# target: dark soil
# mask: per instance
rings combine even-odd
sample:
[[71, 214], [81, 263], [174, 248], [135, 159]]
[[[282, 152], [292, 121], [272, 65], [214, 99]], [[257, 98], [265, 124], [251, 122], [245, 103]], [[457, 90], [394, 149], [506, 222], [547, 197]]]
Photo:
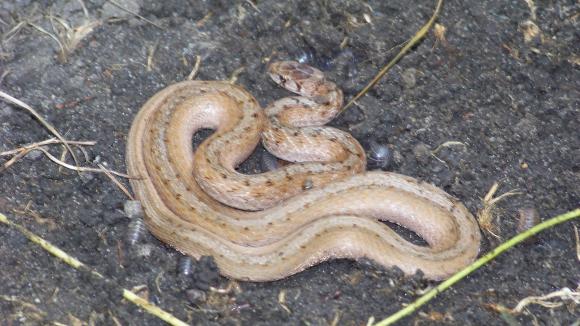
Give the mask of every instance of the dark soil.
[[[128, 129], [140, 106], [158, 90], [188, 76], [198, 55], [202, 58], [197, 79], [228, 79], [238, 69], [237, 80], [264, 104], [287, 95], [264, 75], [268, 60], [295, 59], [323, 69], [344, 91], [348, 99], [363, 87], [433, 13], [433, 1], [227, 1], [131, 0], [117, 1], [163, 29], [120, 9], [106, 0], [17, 0], [0, 2], [0, 32], [4, 37], [0, 45], [0, 89], [31, 105], [70, 140], [96, 140], [97, 144], [88, 148], [87, 161], [77, 152], [84, 166], [96, 166], [97, 161], [116, 171], [125, 171], [124, 151]], [[518, 209], [535, 206], [543, 219], [574, 209], [580, 202], [580, 150], [578, 133], [580, 101], [580, 7], [576, 1], [537, 1], [535, 15], [524, 1], [446, 1], [437, 23], [447, 28], [443, 38], [431, 34], [402, 59], [370, 93], [331, 124], [350, 132], [368, 148], [372, 139], [392, 146], [392, 160], [386, 169], [432, 182], [458, 198], [474, 213], [482, 208], [482, 199], [495, 181], [500, 183], [498, 195], [514, 188], [524, 193], [501, 200], [497, 213], [499, 233], [504, 240], [516, 234]], [[120, 289], [145, 285], [149, 300], [191, 324], [267, 325], [364, 325], [373, 316], [378, 321], [417, 298], [424, 289], [437, 284], [368, 263], [342, 260], [324, 263], [283, 281], [264, 283], [239, 283], [239, 289], [220, 294], [208, 288], [227, 288], [229, 280], [219, 277], [210, 258], [194, 263], [192, 276], [177, 275], [180, 254], [146, 234], [134, 247], [123, 242], [130, 221], [122, 211], [127, 197], [103, 174], [78, 173], [62, 168], [35, 152], [0, 173], [0, 211], [106, 276], [110, 282], [95, 279], [62, 263], [10, 227], [0, 226], [0, 325], [41, 325], [82, 322], [98, 325], [160, 325], [164, 323], [121, 298]], [[577, 289], [580, 279], [573, 221], [541, 233], [534, 242], [519, 245], [465, 279], [405, 320], [401, 324], [509, 325], [570, 325], [578, 319], [578, 307], [568, 302], [557, 309], [532, 305], [520, 316], [497, 312], [501, 306], [513, 308], [523, 297], [546, 294], [566, 287]], [[15, 106], [0, 101], [0, 152], [52, 137], [34, 118]], [[74, 28], [92, 21], [100, 21], [65, 58], [55, 40], [39, 29], [55, 34], [65, 23]], [[482, 254], [501, 242], [486, 233]], [[429, 152], [449, 140], [466, 144], [445, 147], [434, 157]], [[52, 146], [51, 153], [60, 157], [61, 146]], [[85, 16], [80, 3], [85, 4], [89, 19]]]

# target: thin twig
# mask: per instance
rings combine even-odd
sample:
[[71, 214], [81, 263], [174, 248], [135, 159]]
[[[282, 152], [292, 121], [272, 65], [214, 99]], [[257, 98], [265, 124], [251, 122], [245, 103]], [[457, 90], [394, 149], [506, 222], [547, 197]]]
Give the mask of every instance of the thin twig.
[[125, 174], [111, 170], [106, 169], [96, 168], [77, 166], [72, 165], [62, 161], [57, 158], [45, 149], [41, 147], [39, 147], [34, 150], [39, 150], [43, 152], [50, 160], [66, 168], [80, 172], [87, 172], [104, 173], [108, 172], [121, 177], [126, 178], [132, 178], [126, 174]]
[[112, 173], [101, 164], [99, 163], [97, 164], [102, 170], [121, 191], [126, 194], [127, 197], [131, 200], [135, 200], [135, 199], [123, 184], [122, 184], [114, 177], [113, 173]]
[[427, 33], [433, 24], [437, 17], [440, 11], [443, 1], [444, 0], [438, 0], [435, 10], [433, 14], [429, 20], [409, 41], [401, 50], [387, 65], [383, 67], [377, 75], [354, 97], [341, 109], [341, 113], [349, 107], [356, 101], [363, 96], [380, 81], [380, 80], [409, 50], [423, 38]]
[[520, 300], [516, 307], [511, 311], [517, 313], [521, 313], [523, 309], [527, 306], [531, 304], [537, 304], [549, 308], [554, 308], [562, 306], [564, 302], [555, 302], [550, 300], [556, 298], [563, 300], [570, 300], [576, 303], [576, 304], [580, 304], [580, 288], [575, 291], [569, 290], [571, 289], [566, 287], [560, 290], [555, 291], [543, 296], [530, 296]]
[[201, 61], [201, 57], [200, 55], [196, 55], [196, 58], [193, 69], [192, 70], [189, 75], [188, 74], [187, 80], [193, 80], [197, 74], [200, 67]]
[[79, 162], [73, 150], [69, 145], [67, 140], [50, 124], [31, 107], [25, 103], [1, 91], [0, 92], [0, 97], [1, 97], [9, 102], [14, 104], [28, 111], [32, 115], [46, 128], [52, 133], [60, 140], [61, 140], [64, 145], [71, 154], [76, 165], [79, 165]]
[[133, 11], [126, 8], [114, 0], [107, 0], [111, 3], [117, 7], [141, 19], [162, 30], [166, 30], [165, 28], [150, 20]]
[[238, 77], [245, 69], [245, 67], [243, 66], [234, 70], [231, 75], [229, 79], [229, 83], [231, 84], [235, 84], [237, 81]]
[[436, 287], [422, 296], [412, 303], [408, 305], [394, 314], [374, 325], [377, 326], [383, 326], [390, 325], [398, 321], [402, 318], [414, 312], [439, 294], [492, 260], [499, 255], [512, 247], [542, 231], [553, 227], [564, 222], [580, 217], [580, 207], [564, 214], [556, 216], [529, 229], [515, 236], [497, 247], [493, 250], [462, 270], [455, 274], [447, 280], [441, 283]]
[[[0, 152], [0, 156], [7, 156], [14, 155], [27, 150], [46, 145], [55, 144], [63, 144], [63, 142], [56, 138], [51, 138], [46, 140], [34, 143], [28, 144], [16, 149]], [[66, 141], [72, 145], [93, 146], [97, 143], [94, 141]]]
[[[70, 266], [78, 270], [90, 273], [92, 275], [100, 279], [111, 281], [106, 278], [100, 273], [94, 269], [68, 254], [59, 248], [53, 245], [49, 242], [38, 236], [19, 224], [13, 222], [0, 212], [0, 222], [9, 226], [17, 230], [34, 243], [40, 246], [51, 254]], [[127, 289], [121, 288], [124, 298], [130, 301], [151, 314], [161, 319], [171, 325], [183, 326], [187, 326], [188, 324], [180, 320], [172, 315]]]
[[477, 212], [477, 218], [478, 222], [480, 225], [481, 229], [498, 239], [501, 238], [499, 234], [499, 229], [494, 223], [496, 216], [495, 212], [498, 202], [510, 196], [523, 194], [517, 190], [519, 189], [514, 189], [502, 194], [498, 197], [494, 197], [499, 187], [499, 183], [495, 182], [490, 189], [486, 195], [483, 200], [483, 208]]

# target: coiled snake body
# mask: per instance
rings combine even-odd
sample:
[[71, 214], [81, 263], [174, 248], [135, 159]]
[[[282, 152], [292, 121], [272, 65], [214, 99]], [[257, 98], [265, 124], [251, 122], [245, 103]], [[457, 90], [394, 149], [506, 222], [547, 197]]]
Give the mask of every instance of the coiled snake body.
[[[128, 137], [127, 163], [133, 190], [144, 207], [146, 225], [155, 236], [184, 253], [196, 257], [204, 255], [213, 256], [222, 274], [231, 278], [256, 281], [266, 281], [284, 278], [322, 261], [334, 258], [368, 258], [386, 267], [397, 266], [407, 273], [413, 273], [420, 269], [429, 279], [442, 279], [464, 267], [476, 257], [479, 249], [480, 235], [477, 223], [463, 205], [440, 189], [406, 176], [385, 172], [364, 172], [366, 160], [363, 149], [351, 135], [324, 125], [338, 113], [342, 102], [342, 92], [316, 69], [296, 62], [279, 62], [271, 65], [269, 72], [274, 81], [301, 96], [283, 98], [262, 110], [252, 95], [240, 87], [219, 81], [185, 81], [167, 87], [148, 100], [135, 118]], [[236, 171], [236, 166], [248, 157], [261, 139], [265, 147], [276, 156], [295, 163], [262, 174], [246, 175]], [[380, 221], [387, 220], [406, 227], [422, 237], [429, 246], [417, 246], [404, 239]], [[216, 131], [193, 151], [192, 135], [201, 128], [212, 128]]]

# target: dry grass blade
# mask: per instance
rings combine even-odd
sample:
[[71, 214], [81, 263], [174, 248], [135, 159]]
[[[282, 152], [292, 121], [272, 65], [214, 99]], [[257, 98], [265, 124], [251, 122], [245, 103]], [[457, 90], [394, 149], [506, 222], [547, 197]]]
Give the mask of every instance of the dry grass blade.
[[439, 13], [442, 6], [443, 0], [438, 0], [435, 10], [433, 14], [429, 20], [409, 41], [401, 50], [388, 64], [384, 66], [376, 76], [353, 98], [341, 109], [342, 112], [352, 105], [356, 101], [363, 96], [380, 81], [380, 80], [402, 57], [415, 45], [425, 36], [433, 24]]
[[497, 203], [507, 197], [517, 195], [523, 194], [516, 189], [511, 190], [497, 197], [493, 197], [497, 191], [500, 185], [496, 182], [492, 186], [486, 195], [483, 200], [483, 208], [478, 211], [477, 218], [479, 224], [482, 229], [496, 238], [500, 238], [499, 234], [499, 229], [494, 223], [496, 216], [495, 211], [497, 207]]
[[25, 103], [1, 91], [0, 92], [0, 96], [7, 101], [20, 107], [28, 111], [32, 115], [46, 128], [58, 138], [64, 145], [70, 153], [76, 165], [79, 165], [79, 162], [73, 150], [69, 145], [67, 140], [49, 123], [41, 116], [31, 107]]
[[106, 173], [110, 173], [121, 177], [128, 178], [132, 178], [126, 174], [125, 174], [111, 170], [106, 169], [86, 167], [71, 165], [58, 159], [45, 149], [41, 147], [35, 149], [42, 151], [51, 161], [52, 161], [68, 169], [73, 170], [80, 172], [87, 172]]
[[[101, 273], [68, 254], [59, 248], [53, 245], [49, 242], [38, 236], [21, 225], [11, 221], [4, 215], [0, 212], [0, 222], [8, 226], [17, 230], [31, 241], [40, 246], [45, 250], [65, 263], [77, 270], [85, 272], [101, 280], [106, 279]], [[124, 298], [130, 301], [151, 314], [152, 314], [171, 325], [183, 326], [187, 326], [188, 324], [178, 319], [172, 315], [146, 300], [140, 297], [135, 293], [123, 288], [119, 288], [122, 293]], [[0, 300], [4, 297], [0, 296]]]
[[[88, 22], [80, 26], [72, 28], [65, 20], [58, 17], [50, 16], [50, 21], [57, 36], [47, 33], [52, 37], [58, 40], [59, 45], [61, 46], [60, 59], [63, 63], [68, 60], [68, 56], [79, 46], [80, 42], [96, 28], [101, 25], [101, 21], [97, 20]], [[60, 26], [59, 28], [54, 24], [55, 20]]]
[[28, 26], [29, 25], [36, 29], [40, 32], [47, 35], [57, 42], [58, 46], [59, 45], [61, 56], [65, 53], [67, 52], [65, 46], [61, 41], [56, 35], [51, 33], [47, 31], [43, 28], [42, 27], [37, 25], [30, 22], [28, 22]]
[[114, 0], [110, 0], [108, 1], [117, 7], [137, 17], [160, 29], [162, 30], [166, 30], [166, 29], [152, 21], [146, 18], [131, 10], [130, 10], [123, 6], [121, 4]]
[[7, 42], [14, 36], [23, 28], [28, 24], [28, 21], [22, 20], [24, 21], [21, 21], [8, 31], [3, 34], [2, 36], [2, 40], [6, 42]]
[[[0, 152], [0, 156], [4, 156], [15, 155], [20, 153], [26, 151], [42, 146], [53, 144], [63, 144], [62, 141], [55, 138], [51, 138], [46, 140], [22, 146], [16, 149]], [[69, 144], [74, 145], [80, 145], [91, 146], [97, 143], [94, 141], [68, 141]]]
[[[546, 295], [542, 296], [533, 296], [527, 297], [521, 300], [512, 311], [516, 313], [520, 313], [527, 306], [531, 304], [537, 304], [547, 308], [556, 308], [561, 306], [565, 303], [563, 301], [567, 300], [572, 301], [577, 304], [580, 304], [580, 286], [575, 292], [566, 287], [558, 291], [552, 292]], [[559, 299], [562, 301], [552, 301], [555, 299]]]
[[187, 80], [193, 80], [197, 74], [199, 70], [201, 63], [201, 57], [200, 55], [196, 55], [196, 60], [193, 68], [189, 75], [188, 74]]
[[40, 321], [44, 320], [47, 313], [40, 309], [35, 305], [31, 303], [18, 299], [16, 296], [0, 295], [0, 300], [8, 302], [20, 308], [20, 314], [24, 314], [27, 317], [32, 320]]
[[131, 200], [135, 200], [135, 199], [123, 184], [122, 184], [116, 179], [111, 171], [107, 169], [101, 164], [99, 163], [98, 165], [99, 167], [123, 193]]

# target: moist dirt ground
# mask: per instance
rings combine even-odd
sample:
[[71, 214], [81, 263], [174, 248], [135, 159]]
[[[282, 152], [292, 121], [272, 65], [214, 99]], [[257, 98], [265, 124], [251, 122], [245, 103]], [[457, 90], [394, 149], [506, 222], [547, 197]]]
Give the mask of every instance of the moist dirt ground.
[[[104, 166], [124, 173], [126, 136], [139, 107], [159, 89], [187, 78], [200, 57], [196, 78], [203, 80], [233, 79], [253, 93], [262, 105], [289, 94], [266, 78], [267, 62], [292, 59], [318, 67], [343, 89], [347, 100], [356, 94], [428, 19], [435, 5], [433, 1], [283, 1], [23, 0], [0, 1], [0, 89], [32, 106], [69, 140], [97, 141], [78, 153], [82, 166]], [[484, 231], [481, 255], [517, 233], [519, 209], [535, 207], [543, 220], [578, 207], [579, 196], [580, 10], [578, 1], [454, 0], [445, 2], [434, 30], [393, 68], [378, 85], [330, 124], [351, 133], [368, 149], [372, 140], [389, 146], [390, 153], [385, 169], [431, 182], [459, 199], [474, 214], [483, 208], [482, 199], [495, 182], [500, 183], [496, 196], [515, 189], [520, 193], [498, 201], [491, 234]], [[130, 220], [122, 210], [128, 198], [105, 174], [75, 172], [58, 165], [36, 150], [0, 173], [0, 212], [106, 276], [107, 282], [67, 266], [12, 228], [0, 224], [0, 325], [161, 325], [165, 323], [120, 297], [122, 288], [132, 289], [182, 320], [197, 325], [363, 325], [393, 313], [437, 283], [361, 261], [338, 260], [324, 263], [281, 281], [264, 283], [232, 282], [219, 276], [210, 258], [194, 263], [190, 277], [178, 273], [179, 253], [145, 233], [134, 246], [124, 242]], [[532, 241], [516, 246], [460, 282], [400, 323], [412, 325], [438, 324], [461, 325], [578, 325], [578, 307], [571, 301], [555, 297], [558, 307], [529, 306], [520, 314], [506, 312], [525, 297], [544, 295], [565, 288], [577, 291], [580, 276], [574, 229], [580, 225], [574, 220], [541, 233]], [[2, 100], [0, 104], [0, 153], [53, 137], [27, 112]], [[260, 172], [259, 157], [255, 154], [243, 167], [246, 172]], [[45, 147], [57, 158], [61, 158], [61, 145]], [[6, 165], [13, 156], [3, 155], [0, 164]]]

